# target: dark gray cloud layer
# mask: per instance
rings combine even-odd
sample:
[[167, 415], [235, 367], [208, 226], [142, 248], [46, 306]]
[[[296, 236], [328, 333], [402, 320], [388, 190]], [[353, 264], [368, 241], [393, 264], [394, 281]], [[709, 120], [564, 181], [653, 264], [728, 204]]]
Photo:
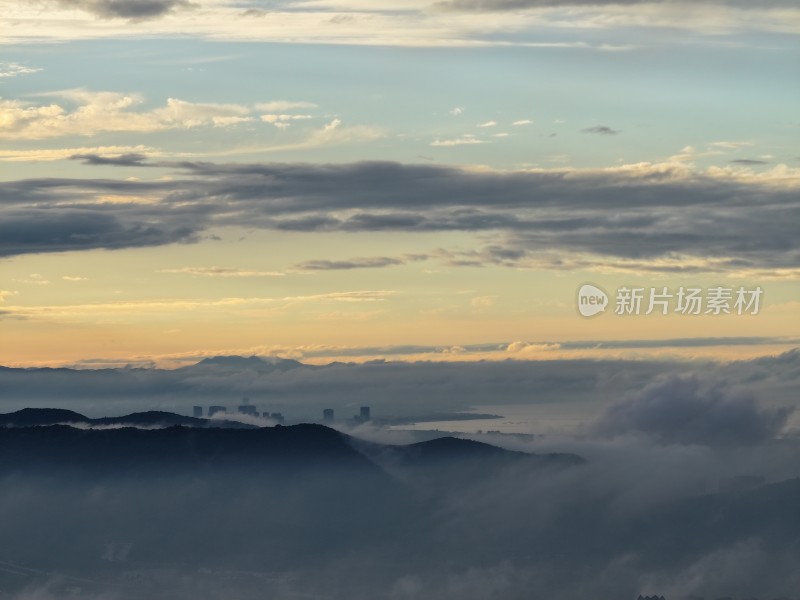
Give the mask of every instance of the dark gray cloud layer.
[[348, 270], [366, 268], [375, 268], [400, 265], [405, 262], [401, 259], [386, 257], [371, 257], [369, 258], [356, 258], [345, 261], [317, 260], [307, 261], [295, 265], [296, 268], [304, 270]]
[[[800, 221], [800, 203], [794, 190], [777, 185], [691, 173], [679, 167], [599, 171], [480, 172], [441, 166], [372, 162], [329, 165], [285, 164], [144, 163], [139, 155], [110, 158], [83, 155], [83, 160], [98, 164], [142, 166], [148, 164], [177, 171], [172, 180], [132, 181], [101, 179], [33, 179], [0, 183], [0, 256], [97, 248], [121, 248], [195, 241], [214, 226], [237, 226], [294, 231], [397, 231], [414, 232], [465, 231], [494, 233], [496, 241], [480, 250], [450, 257], [452, 264], [511, 264], [548, 254], [551, 268], [574, 268], [571, 259], [579, 255], [646, 260], [684, 255], [700, 260], [715, 259], [719, 269], [794, 267], [800, 262], [795, 223]], [[115, 195], [115, 203], [103, 202], [104, 195]], [[118, 202], [129, 195], [131, 203]]]
[[191, 7], [192, 3], [185, 0], [55, 0], [55, 4], [63, 8], [83, 10], [101, 18], [122, 18], [137, 21], [153, 19], [165, 16], [175, 10]]
[[771, 164], [769, 161], [760, 160], [756, 159], [737, 159], [729, 161], [732, 164], [747, 166], [757, 166]]
[[[698, 376], [704, 384], [692, 395], [705, 403], [717, 382], [724, 382], [736, 397], [756, 396], [776, 407], [796, 404], [796, 391], [800, 376], [800, 352], [795, 350], [776, 357], [727, 364], [631, 360], [583, 360], [447, 362], [391, 362], [375, 361], [363, 364], [332, 363], [325, 366], [301, 366], [293, 361], [215, 360], [175, 370], [121, 368], [92, 370], [0, 368], [0, 413], [28, 407], [50, 407], [69, 408], [91, 417], [135, 412], [141, 410], [166, 410], [188, 413], [193, 404], [236, 404], [246, 395], [254, 404], [287, 414], [290, 419], [318, 417], [326, 406], [356, 412], [359, 405], [372, 404], [375, 417], [395, 417], [464, 410], [480, 405], [570, 405], [585, 408], [582, 418], [607, 405], [638, 398], [630, 409], [622, 410], [614, 421], [621, 432], [644, 427], [638, 411], [656, 406], [674, 390], [656, 387], [652, 400], [641, 399], [638, 393], [659, 377]], [[386, 350], [385, 355], [429, 351], [425, 345], [358, 350], [361, 355]]]
[[76, 160], [81, 160], [83, 164], [90, 165], [137, 166], [148, 166], [143, 162], [147, 160], [146, 154], [136, 153], [127, 153], [122, 155], [106, 157], [95, 154], [76, 154], [69, 158]]
[[192, 241], [196, 239], [195, 230], [181, 225], [177, 222], [151, 225], [143, 221], [127, 222], [110, 213], [83, 209], [44, 212], [37, 220], [36, 231], [31, 231], [30, 214], [13, 211], [5, 215], [0, 223], [0, 236], [6, 249], [4, 254], [9, 255], [25, 253], [71, 251], [99, 248], [114, 249]]

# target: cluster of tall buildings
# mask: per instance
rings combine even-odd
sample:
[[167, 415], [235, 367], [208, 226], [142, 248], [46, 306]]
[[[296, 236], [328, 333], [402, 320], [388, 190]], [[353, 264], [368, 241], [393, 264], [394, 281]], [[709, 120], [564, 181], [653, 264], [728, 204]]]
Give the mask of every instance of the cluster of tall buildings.
[[[364, 423], [371, 420], [370, 406], [362, 406], [360, 409], [359, 414], [353, 416], [351, 420], [355, 423]], [[334, 409], [330, 408], [325, 408], [323, 411], [323, 423], [333, 423], [335, 420], [335, 416]]]
[[[285, 420], [283, 413], [265, 411], [261, 413], [258, 412], [255, 405], [250, 404], [249, 399], [245, 397], [237, 409], [236, 413], [256, 417], [268, 418], [282, 424]], [[228, 414], [227, 407], [220, 405], [212, 405], [208, 407], [206, 415], [204, 415], [204, 410], [202, 406], [193, 406], [193, 416], [197, 418], [202, 418], [205, 416], [212, 418], [218, 415]]]
[[[261, 413], [258, 412], [255, 405], [251, 404], [248, 398], [244, 398], [242, 402], [237, 408], [236, 413], [249, 416], [267, 418], [282, 424], [285, 420], [284, 416], [279, 412], [273, 412], [265, 411]], [[203, 406], [193, 406], [193, 416], [197, 418], [213, 418], [219, 415], [229, 414], [226, 406], [218, 405], [210, 405], [205, 411]], [[358, 414], [354, 415], [349, 421], [352, 424], [361, 424], [371, 421], [371, 411], [369, 406], [360, 406]], [[324, 408], [321, 422], [330, 424], [335, 422], [335, 413], [333, 408]]]

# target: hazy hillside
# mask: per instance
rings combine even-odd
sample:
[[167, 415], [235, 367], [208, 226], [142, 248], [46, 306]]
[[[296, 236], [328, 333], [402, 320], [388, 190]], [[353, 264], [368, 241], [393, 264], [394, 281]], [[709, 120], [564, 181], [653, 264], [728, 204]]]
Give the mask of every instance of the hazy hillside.
[[[328, 598], [451, 598], [457, 593], [462, 598], [581, 598], [590, 585], [607, 597], [622, 598], [657, 589], [703, 565], [725, 563], [690, 589], [727, 589], [736, 561], [747, 561], [750, 580], [739, 587], [752, 595], [782, 591], [800, 563], [798, 550], [800, 479], [767, 485], [737, 494], [716, 494], [642, 503], [621, 511], [620, 499], [606, 482], [598, 482], [591, 463], [571, 454], [529, 454], [462, 439], [444, 438], [402, 446], [368, 443], [319, 425], [239, 429], [174, 426], [150, 429], [128, 427], [96, 428], [54, 426], [0, 427], [0, 590], [16, 598], [169, 598], [174, 599], [323, 597]], [[39, 412], [41, 418], [75, 417], [75, 413]], [[32, 420], [36, 412], [19, 414]]]

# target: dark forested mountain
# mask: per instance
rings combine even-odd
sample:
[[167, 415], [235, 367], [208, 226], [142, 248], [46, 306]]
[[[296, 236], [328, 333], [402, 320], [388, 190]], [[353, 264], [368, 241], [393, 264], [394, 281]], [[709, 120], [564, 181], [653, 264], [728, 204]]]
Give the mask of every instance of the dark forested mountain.
[[163, 411], [145, 411], [117, 417], [90, 418], [70, 410], [50, 408], [26, 408], [10, 413], [0, 414], [0, 427], [30, 427], [62, 424], [63, 425], [102, 427], [165, 427], [179, 425], [190, 427], [200, 427], [253, 428], [256, 426], [220, 419], [212, 420], [185, 416]]

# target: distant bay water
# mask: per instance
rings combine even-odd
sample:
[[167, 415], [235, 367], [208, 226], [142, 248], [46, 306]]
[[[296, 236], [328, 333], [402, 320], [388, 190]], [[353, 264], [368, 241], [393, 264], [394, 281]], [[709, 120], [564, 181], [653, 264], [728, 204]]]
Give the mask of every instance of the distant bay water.
[[542, 435], [549, 434], [577, 434], [589, 423], [599, 416], [605, 407], [599, 403], [593, 405], [589, 403], [564, 402], [564, 403], [493, 405], [476, 406], [471, 412], [477, 414], [498, 414], [501, 418], [487, 418], [429, 421], [392, 426], [391, 430], [413, 430], [417, 431], [432, 430], [466, 433], [480, 433], [493, 432]]

